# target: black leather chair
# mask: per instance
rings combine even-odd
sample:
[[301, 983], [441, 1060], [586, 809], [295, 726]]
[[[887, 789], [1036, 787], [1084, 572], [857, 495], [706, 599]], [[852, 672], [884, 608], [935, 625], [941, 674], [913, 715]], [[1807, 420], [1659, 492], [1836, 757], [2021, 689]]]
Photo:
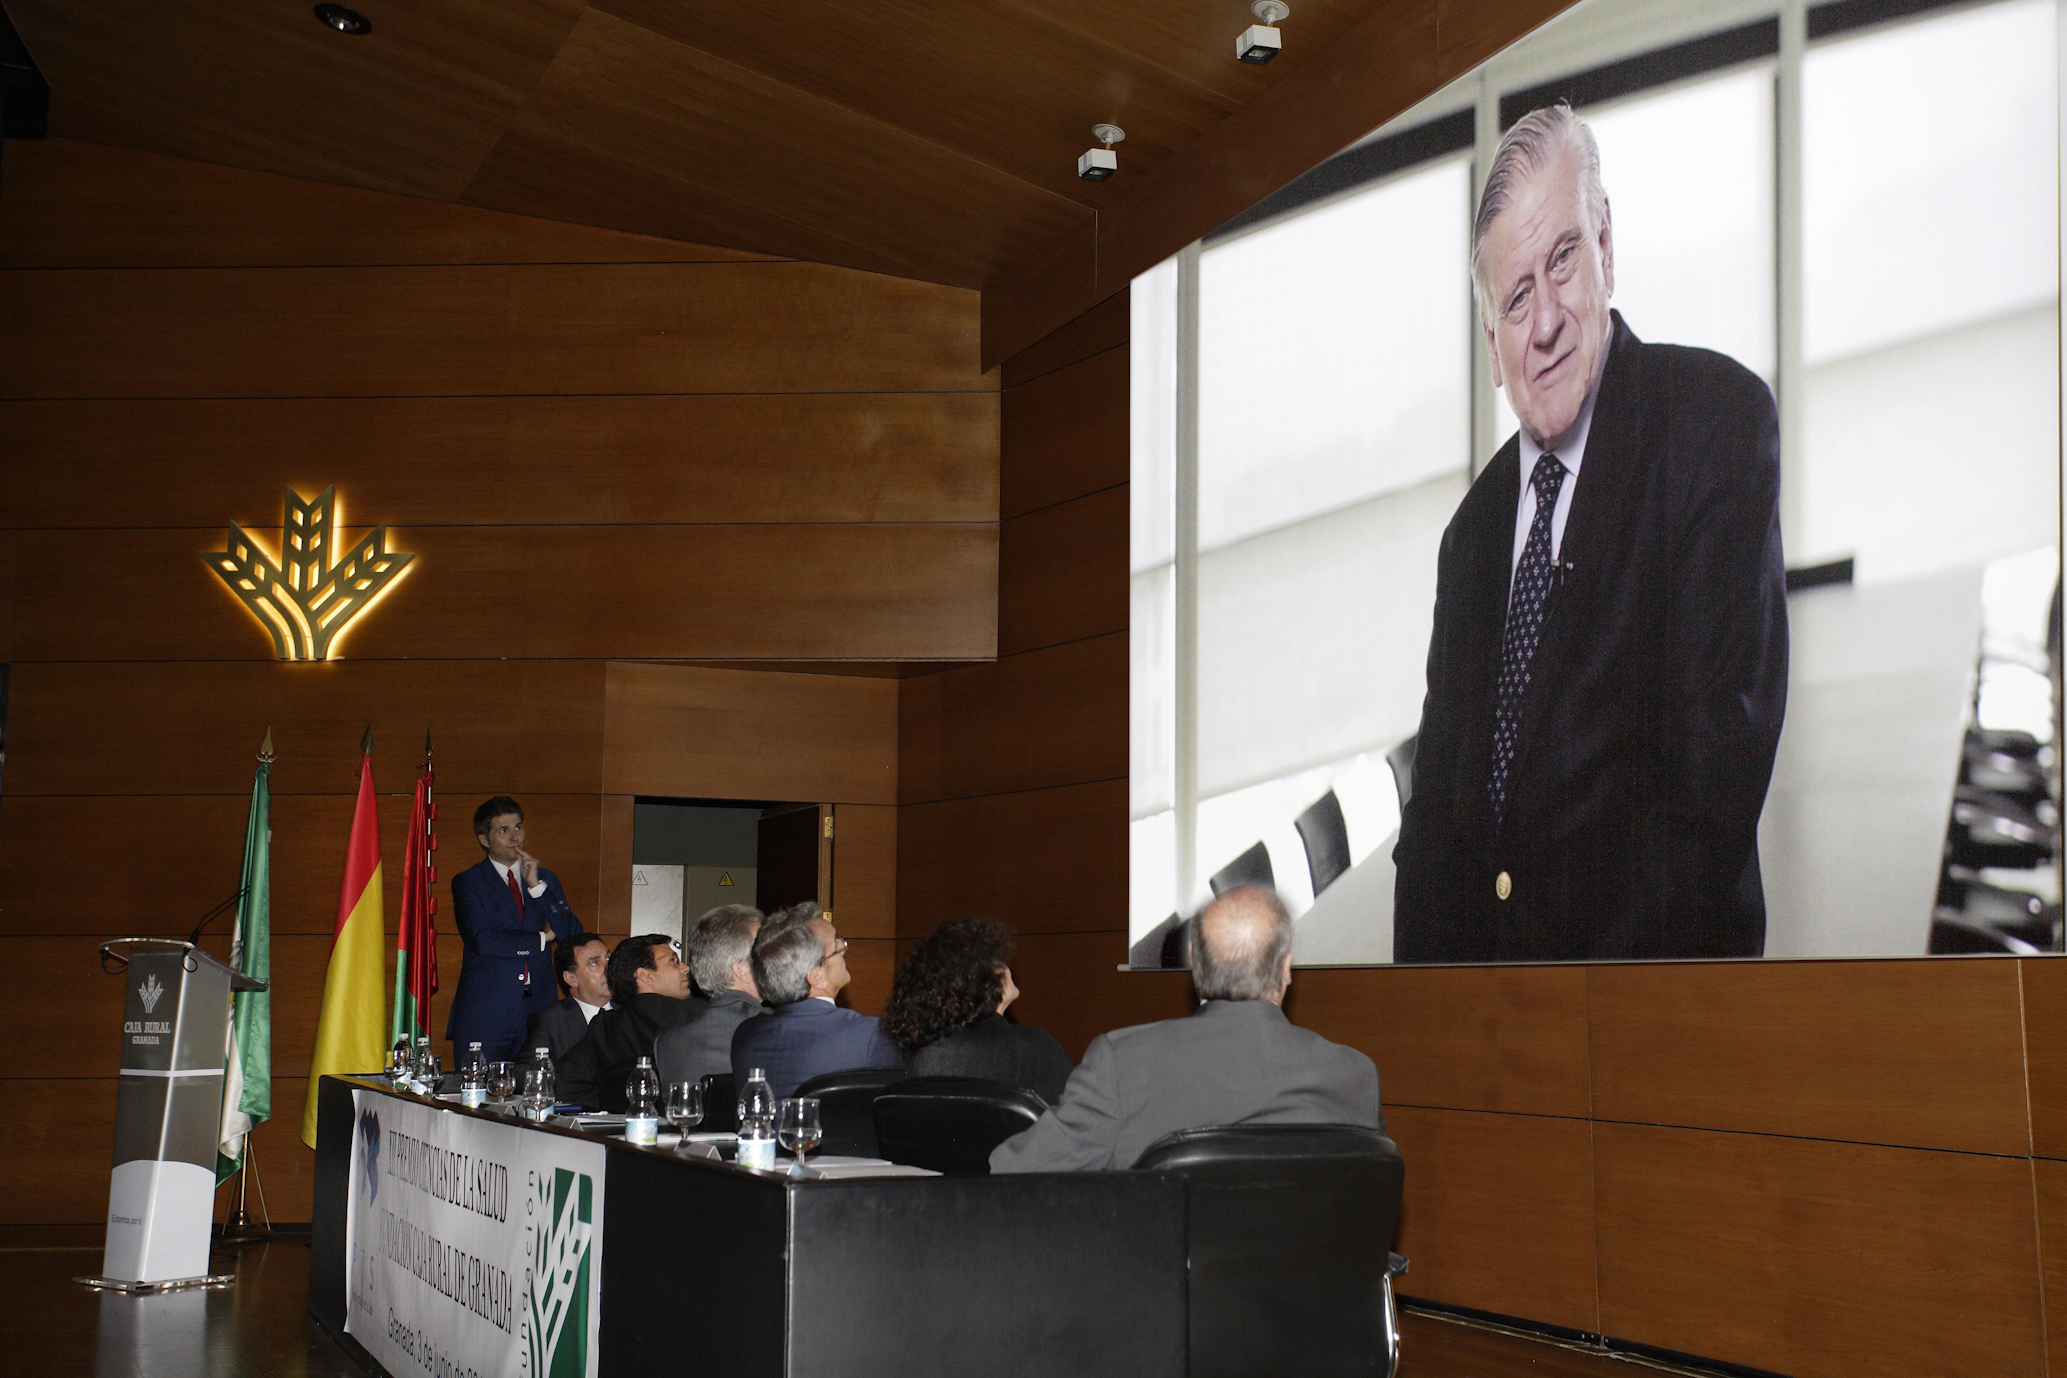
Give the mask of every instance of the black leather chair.
[[875, 1099], [885, 1088], [906, 1078], [902, 1067], [873, 1067], [841, 1070], [816, 1076], [799, 1085], [797, 1097], [816, 1097], [820, 1102], [820, 1117], [823, 1135], [819, 1150], [827, 1154], [879, 1158], [873, 1111]]
[[1020, 1088], [979, 1078], [921, 1077], [906, 1079], [881, 1091], [874, 1100], [874, 1126], [880, 1156], [893, 1162], [925, 1168], [950, 1175], [989, 1175], [989, 1155], [999, 1144], [1033, 1124], [1046, 1108], [1040, 1098]]
[[1136, 1168], [1179, 1173], [1188, 1181], [1189, 1373], [1194, 1378], [1247, 1378], [1294, 1373], [1310, 1378], [1394, 1373], [1398, 1359], [1398, 1335], [1391, 1280], [1407, 1263], [1390, 1253], [1400, 1210], [1404, 1166], [1394, 1143], [1375, 1130], [1343, 1125], [1246, 1125], [1186, 1130], [1164, 1137], [1142, 1154]]
[[705, 1075], [700, 1081], [704, 1105], [704, 1117], [699, 1128], [703, 1132], [735, 1132], [738, 1128], [737, 1098], [734, 1077], [729, 1073]]

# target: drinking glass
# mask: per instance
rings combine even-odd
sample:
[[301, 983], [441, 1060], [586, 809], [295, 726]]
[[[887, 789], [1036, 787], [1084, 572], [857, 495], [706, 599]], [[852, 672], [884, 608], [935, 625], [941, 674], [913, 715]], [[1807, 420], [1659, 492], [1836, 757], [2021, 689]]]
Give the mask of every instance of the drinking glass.
[[699, 1082], [683, 1080], [670, 1083], [666, 1089], [665, 1108], [666, 1116], [685, 1137], [701, 1123], [704, 1113], [701, 1086]]
[[515, 1094], [517, 1087], [515, 1064], [510, 1061], [499, 1061], [489, 1064], [488, 1090], [491, 1097], [499, 1101], [506, 1101]]
[[793, 1153], [792, 1176], [801, 1177], [812, 1175], [804, 1164], [804, 1156], [819, 1144], [823, 1136], [820, 1114], [820, 1100], [814, 1097], [791, 1097], [781, 1104], [778, 1126], [778, 1142]]
[[547, 1119], [553, 1106], [556, 1088], [551, 1069], [548, 1065], [535, 1062], [525, 1069], [523, 1076], [523, 1105], [526, 1118], [541, 1121]]

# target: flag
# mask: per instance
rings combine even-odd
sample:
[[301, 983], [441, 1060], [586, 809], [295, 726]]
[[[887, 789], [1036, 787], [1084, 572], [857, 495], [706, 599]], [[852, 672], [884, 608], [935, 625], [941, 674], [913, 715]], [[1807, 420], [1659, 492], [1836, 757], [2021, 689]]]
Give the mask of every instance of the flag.
[[370, 728], [363, 740], [359, 790], [349, 839], [340, 900], [308, 1082], [301, 1139], [315, 1148], [320, 1077], [325, 1075], [379, 1072], [385, 1060], [383, 1005], [383, 888], [371, 760], [372, 736]]
[[403, 857], [403, 885], [392, 1010], [388, 1047], [405, 1038], [413, 1045], [418, 1035], [427, 1036], [430, 998], [439, 988], [436, 958], [434, 917], [436, 900], [431, 887], [436, 879], [432, 854], [438, 845], [434, 829], [436, 810], [432, 797], [434, 779], [427, 731], [425, 765], [416, 786]]
[[[217, 1186], [242, 1167], [248, 1133], [271, 1116], [270, 991], [244, 990], [234, 993], [230, 1038], [226, 1053], [223, 1111], [216, 1166]], [[269, 775], [273, 759], [272, 740], [269, 729], [256, 768], [244, 850], [241, 892], [229, 964], [241, 973], [265, 982], [269, 979]]]

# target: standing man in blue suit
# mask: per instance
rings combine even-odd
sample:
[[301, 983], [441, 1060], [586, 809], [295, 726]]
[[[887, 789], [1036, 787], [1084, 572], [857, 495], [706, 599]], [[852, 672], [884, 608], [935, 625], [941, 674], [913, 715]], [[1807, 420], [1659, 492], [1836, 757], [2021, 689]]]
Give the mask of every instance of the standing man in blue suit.
[[529, 1016], [553, 1004], [558, 994], [551, 952], [553, 941], [584, 932], [581, 922], [571, 911], [557, 878], [524, 849], [525, 836], [522, 807], [509, 796], [499, 795], [484, 802], [474, 813], [474, 831], [486, 855], [484, 861], [453, 876], [454, 919], [464, 943], [463, 963], [446, 1032], [460, 1055], [472, 1041], [479, 1041], [489, 1062], [519, 1058]]
[[765, 920], [753, 944], [750, 963], [762, 1000], [774, 1008], [739, 1025], [732, 1038], [732, 1062], [736, 1084], [743, 1089], [754, 1068], [761, 1068], [777, 1101], [794, 1095], [801, 1084], [822, 1073], [864, 1067], [902, 1067], [902, 1057], [872, 1017], [838, 1006], [835, 999], [850, 979], [843, 956], [847, 946], [814, 903], [806, 902]]

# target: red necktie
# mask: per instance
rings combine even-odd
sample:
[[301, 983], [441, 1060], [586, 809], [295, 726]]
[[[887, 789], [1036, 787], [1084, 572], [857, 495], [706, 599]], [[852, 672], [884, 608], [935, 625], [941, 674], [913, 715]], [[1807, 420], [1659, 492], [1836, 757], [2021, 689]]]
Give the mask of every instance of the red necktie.
[[[516, 873], [513, 868], [506, 876], [510, 892], [517, 906], [520, 918], [524, 912], [524, 898], [517, 879]], [[522, 972], [522, 983], [528, 992], [531, 982], [528, 960]]]

